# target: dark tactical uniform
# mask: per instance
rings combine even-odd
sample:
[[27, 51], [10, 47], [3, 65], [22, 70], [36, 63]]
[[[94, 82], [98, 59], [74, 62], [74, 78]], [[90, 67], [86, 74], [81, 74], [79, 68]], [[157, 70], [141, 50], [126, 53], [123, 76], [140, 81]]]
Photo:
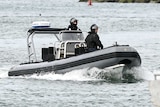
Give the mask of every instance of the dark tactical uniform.
[[76, 26], [78, 25], [72, 24], [70, 25], [69, 25], [67, 30], [78, 30], [80, 29]]
[[[98, 35], [95, 31], [95, 28], [94, 30], [92, 26], [93, 26], [92, 24], [91, 28], [91, 32], [89, 32], [89, 33], [85, 40], [87, 45], [88, 49], [89, 52], [94, 51], [99, 49], [103, 49], [103, 46], [100, 40], [99, 41], [99, 37]], [[97, 28], [98, 30], [98, 27]]]

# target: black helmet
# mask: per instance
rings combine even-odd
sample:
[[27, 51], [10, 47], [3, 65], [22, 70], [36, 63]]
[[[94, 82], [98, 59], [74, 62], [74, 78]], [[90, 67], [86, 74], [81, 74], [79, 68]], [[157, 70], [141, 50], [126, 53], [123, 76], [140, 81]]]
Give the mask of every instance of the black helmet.
[[94, 25], [91, 25], [90, 29], [92, 30], [90, 31], [94, 31], [99, 28], [98, 27], [96, 24], [92, 24]]
[[70, 24], [74, 24], [72, 23], [79, 21], [77, 19], [73, 18], [70, 19]]

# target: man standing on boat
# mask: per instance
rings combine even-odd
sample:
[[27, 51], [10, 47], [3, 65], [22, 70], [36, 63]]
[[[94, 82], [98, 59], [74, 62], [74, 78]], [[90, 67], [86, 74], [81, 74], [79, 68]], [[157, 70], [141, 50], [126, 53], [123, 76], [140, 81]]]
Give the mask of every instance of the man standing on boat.
[[77, 27], [78, 21], [78, 20], [74, 18], [71, 18], [70, 20], [70, 24], [67, 29], [68, 30], [81, 30]]
[[99, 49], [103, 49], [103, 46], [100, 40], [99, 41], [99, 37], [97, 33], [98, 31], [98, 26], [95, 24], [93, 24], [90, 28], [91, 31], [87, 33], [89, 33], [85, 40], [88, 48], [88, 51], [91, 52]]

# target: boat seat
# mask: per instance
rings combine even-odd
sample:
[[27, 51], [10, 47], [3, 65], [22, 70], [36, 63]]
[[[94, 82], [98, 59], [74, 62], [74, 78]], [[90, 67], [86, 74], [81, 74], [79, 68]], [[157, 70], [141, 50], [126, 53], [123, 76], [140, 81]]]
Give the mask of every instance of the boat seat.
[[85, 45], [85, 44], [80, 42], [72, 41], [68, 41], [65, 43], [66, 47], [65, 45], [66, 49], [66, 50], [64, 54], [66, 54], [64, 56], [68, 58], [69, 57], [77, 55], [76, 52], [76, 47], [78, 44], [79, 48], [83, 47], [84, 49]]
[[75, 55], [75, 44], [77, 44], [77, 42], [68, 42], [66, 48], [66, 57], [76, 56]]
[[66, 54], [71, 53], [75, 53], [75, 46], [76, 42], [69, 42], [68, 44], [67, 42], [66, 50]]
[[55, 57], [53, 51], [54, 53], [54, 47], [51, 47], [47, 48], [42, 48], [42, 60], [45, 61], [51, 61], [55, 60]]

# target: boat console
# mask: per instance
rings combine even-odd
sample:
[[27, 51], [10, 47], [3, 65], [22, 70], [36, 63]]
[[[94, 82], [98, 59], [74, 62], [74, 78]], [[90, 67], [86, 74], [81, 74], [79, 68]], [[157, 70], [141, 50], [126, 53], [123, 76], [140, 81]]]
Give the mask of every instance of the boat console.
[[32, 28], [28, 30], [28, 36], [27, 40], [28, 54], [29, 62], [36, 62], [38, 61], [36, 55], [37, 57], [34, 44], [34, 40], [33, 40], [35, 35], [38, 34], [52, 34], [57, 38], [57, 42], [55, 42], [54, 46], [46, 48], [42, 48], [42, 60], [45, 61], [50, 61], [62, 59], [78, 55], [82, 54], [86, 52], [86, 46], [84, 38], [82, 31], [72, 30], [67, 30], [64, 28], [51, 28], [47, 22], [43, 22], [45, 23], [33, 23], [33, 27]]

